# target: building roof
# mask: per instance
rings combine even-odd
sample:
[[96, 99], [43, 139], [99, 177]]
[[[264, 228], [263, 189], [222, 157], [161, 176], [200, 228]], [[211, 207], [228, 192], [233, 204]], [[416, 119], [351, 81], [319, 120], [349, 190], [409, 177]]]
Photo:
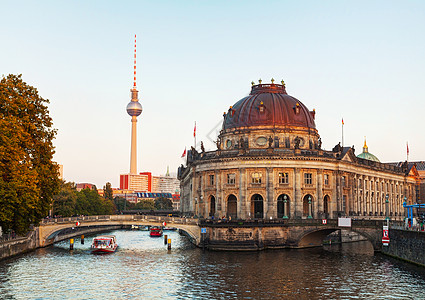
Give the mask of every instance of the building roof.
[[368, 147], [366, 143], [366, 138], [365, 140], [363, 150], [363, 152], [356, 156], [359, 158], [361, 158], [373, 161], [380, 162], [380, 160], [374, 155], [368, 151]]
[[253, 85], [251, 91], [250, 95], [240, 100], [230, 107], [227, 113], [225, 113], [224, 120], [223, 129], [227, 129], [257, 126], [288, 127], [292, 126], [316, 129], [314, 120], [315, 112], [309, 111], [305, 105], [297, 99], [287, 94], [284, 82], [282, 80], [282, 84], [263, 84]]

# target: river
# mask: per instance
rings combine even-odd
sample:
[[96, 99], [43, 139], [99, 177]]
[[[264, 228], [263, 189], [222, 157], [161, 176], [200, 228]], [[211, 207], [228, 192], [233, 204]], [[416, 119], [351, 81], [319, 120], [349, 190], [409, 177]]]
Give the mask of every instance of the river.
[[52, 246], [0, 262], [0, 299], [425, 299], [425, 269], [373, 253], [372, 246], [367, 242], [327, 246], [323, 248], [292, 250], [275, 250], [256, 252], [221, 252], [203, 251], [191, 245], [187, 238], [175, 232], [166, 232], [172, 240], [172, 250], [168, 251], [161, 238], [151, 238], [146, 231], [130, 231], [118, 230], [111, 233], [116, 235], [119, 245], [117, 252], [105, 255], [92, 255], [89, 249], [93, 237], [86, 237], [84, 246], [77, 238], [73, 251], [69, 251], [69, 241], [60, 242]]

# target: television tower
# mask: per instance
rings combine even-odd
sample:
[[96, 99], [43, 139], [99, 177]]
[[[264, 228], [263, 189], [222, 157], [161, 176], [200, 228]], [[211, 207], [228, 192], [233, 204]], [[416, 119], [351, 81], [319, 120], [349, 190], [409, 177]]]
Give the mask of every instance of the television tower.
[[137, 118], [142, 112], [142, 106], [138, 100], [138, 91], [136, 85], [136, 34], [135, 36], [134, 59], [134, 81], [133, 88], [129, 91], [131, 91], [131, 100], [126, 109], [128, 114], [131, 116], [132, 127], [131, 134], [131, 145], [130, 166], [130, 174], [134, 175], [137, 174]]

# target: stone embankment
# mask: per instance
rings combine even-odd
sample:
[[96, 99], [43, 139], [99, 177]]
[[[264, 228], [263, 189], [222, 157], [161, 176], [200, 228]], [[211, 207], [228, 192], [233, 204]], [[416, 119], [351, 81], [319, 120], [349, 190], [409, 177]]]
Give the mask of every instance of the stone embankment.
[[425, 249], [425, 232], [422, 231], [408, 230], [401, 228], [396, 228], [390, 227], [389, 234], [390, 242], [388, 246], [382, 246], [382, 253], [408, 262], [423, 266], [425, 266], [425, 257], [424, 253]]
[[7, 240], [0, 242], [0, 260], [6, 258], [34, 250], [38, 247], [38, 232], [37, 228], [28, 233], [25, 237], [18, 237]]

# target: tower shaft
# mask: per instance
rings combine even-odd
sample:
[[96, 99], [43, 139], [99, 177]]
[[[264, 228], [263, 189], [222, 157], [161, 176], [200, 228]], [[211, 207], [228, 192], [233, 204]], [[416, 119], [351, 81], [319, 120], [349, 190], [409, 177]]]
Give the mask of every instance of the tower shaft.
[[131, 138], [131, 145], [130, 164], [130, 174], [135, 175], [137, 174], [137, 118], [136, 116], [132, 116], [131, 123], [132, 121]]

